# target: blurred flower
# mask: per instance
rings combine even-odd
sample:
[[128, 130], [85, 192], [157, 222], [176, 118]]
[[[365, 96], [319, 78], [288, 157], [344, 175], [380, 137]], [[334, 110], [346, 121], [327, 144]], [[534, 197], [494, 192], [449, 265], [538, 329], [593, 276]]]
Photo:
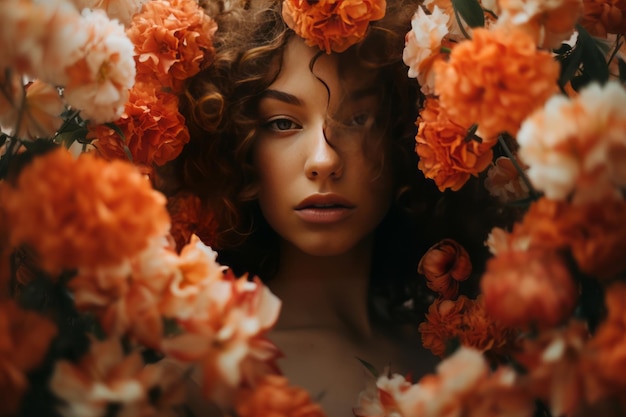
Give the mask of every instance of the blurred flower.
[[501, 203], [507, 203], [522, 200], [529, 196], [529, 190], [526, 184], [523, 180], [518, 170], [510, 159], [506, 157], [498, 157], [493, 165], [489, 168], [484, 184], [490, 195], [497, 198]]
[[235, 406], [237, 417], [323, 417], [326, 415], [320, 406], [312, 401], [308, 393], [303, 389], [295, 386], [291, 386], [286, 378], [276, 375], [268, 375], [261, 380], [257, 385], [251, 388], [243, 389], [237, 394]]
[[432, 70], [431, 72], [433, 62], [441, 56], [441, 50], [443, 38], [448, 34], [447, 22], [451, 19], [445, 14], [435, 5], [432, 13], [427, 15], [422, 7], [418, 8], [411, 21], [412, 29], [407, 34], [405, 38], [405, 47], [403, 51], [403, 61], [409, 67], [408, 76], [417, 79], [424, 94], [432, 94], [434, 89], [434, 80]]
[[472, 33], [472, 39], [461, 42], [451, 51], [449, 63], [440, 62], [434, 63], [435, 79], [435, 91], [439, 96], [441, 106], [456, 123], [463, 126], [478, 124], [478, 133], [484, 140], [493, 140], [499, 133], [506, 132], [515, 136], [523, 120], [557, 91], [557, 81], [561, 67], [548, 52], [537, 50], [534, 40], [520, 30], [505, 30], [491, 31], [477, 27]]
[[298, 36], [302, 37], [308, 46], [316, 46], [327, 53], [336, 52], [342, 52], [363, 39], [371, 21], [375, 21], [383, 18], [386, 10], [386, 0], [346, 0], [339, 2], [332, 0], [322, 0], [314, 2], [299, 0], [283, 0], [282, 9], [282, 15], [285, 22]]
[[513, 251], [500, 253], [487, 261], [486, 270], [481, 280], [481, 288], [485, 301], [485, 308], [490, 316], [508, 326], [524, 328], [548, 328], [561, 323], [572, 313], [578, 299], [578, 291], [569, 270], [561, 256], [553, 251], [531, 250], [525, 251]]
[[71, 0], [80, 11], [85, 8], [94, 9], [103, 9], [111, 19], [118, 19], [124, 26], [128, 26], [133, 15], [141, 10], [143, 4], [151, 0]]
[[584, 11], [580, 23], [591, 35], [606, 38], [608, 33], [615, 34], [622, 34], [626, 33], [626, 0], [583, 0], [584, 6]]
[[164, 196], [152, 189], [147, 179], [140, 175], [134, 166], [121, 161], [107, 162], [85, 153], [75, 160], [66, 150], [59, 148], [45, 155], [37, 157], [23, 169], [13, 186], [5, 188], [2, 197], [10, 227], [11, 242], [15, 245], [26, 244], [34, 248], [40, 257], [41, 265], [50, 272], [57, 272], [61, 269], [88, 268], [117, 265], [134, 256], [146, 247], [153, 237], [166, 235], [169, 225]]
[[215, 21], [205, 13], [195, 0], [151, 0], [144, 5], [141, 11], [133, 16], [131, 24], [127, 32], [128, 36], [135, 45], [135, 60], [137, 64], [137, 81], [152, 83], [160, 87], [168, 87], [179, 93], [182, 89], [184, 80], [194, 75], [211, 63], [214, 57], [214, 48], [212, 42], [212, 38], [217, 28]]
[[426, 276], [428, 288], [441, 294], [443, 298], [451, 299], [456, 297], [458, 294], [459, 281], [463, 281], [470, 277], [472, 267], [468, 252], [457, 242], [451, 239], [444, 239], [439, 242], [428, 249], [419, 262], [417, 272]]
[[563, 42], [570, 38], [574, 31], [575, 25], [582, 14], [583, 8], [583, 0], [499, 0], [499, 5], [502, 11], [498, 19], [497, 27], [514, 27], [522, 30], [531, 36], [539, 47], [549, 49], [559, 48]]
[[353, 410], [353, 414], [357, 417], [400, 417], [397, 401], [405, 391], [412, 386], [411, 382], [407, 380], [404, 376], [398, 374], [388, 375], [386, 372], [378, 378], [375, 383], [359, 393], [357, 405]]
[[0, 67], [0, 129], [5, 132], [11, 132], [15, 130], [18, 117], [18, 112], [23, 104], [24, 94], [22, 80], [19, 75], [12, 71], [2, 70]]
[[49, 348], [52, 339], [56, 336], [57, 330], [53, 323], [37, 313], [21, 309], [13, 300], [0, 302], [0, 415], [5, 416], [17, 415], [23, 395], [28, 387], [27, 373], [33, 370], [41, 364]]
[[531, 115], [523, 124], [517, 138], [520, 145], [519, 154], [524, 163], [529, 166], [527, 173], [534, 186], [543, 191], [548, 198], [564, 199], [572, 195], [575, 201], [584, 201], [598, 198], [611, 191], [612, 187], [626, 187], [626, 92], [619, 82], [611, 81], [602, 86], [593, 84], [584, 88], [576, 98], [570, 99], [561, 95], [555, 96], [546, 102], [544, 107]]
[[492, 147], [494, 142], [485, 141], [481, 143], [473, 139], [467, 140], [469, 125], [463, 127], [452, 120], [440, 106], [439, 100], [428, 97], [417, 121], [418, 127], [415, 152], [420, 156], [418, 167], [427, 178], [432, 178], [441, 191], [449, 188], [455, 191], [461, 188], [472, 175], [476, 176], [490, 165], [492, 158]]
[[66, 68], [68, 80], [63, 93], [66, 100], [71, 106], [81, 110], [81, 117], [95, 123], [101, 123], [114, 121], [120, 117], [128, 97], [128, 90], [134, 85], [136, 72], [133, 57], [133, 46], [124, 31], [124, 27], [118, 22], [110, 20], [104, 11], [84, 9], [82, 13], [82, 23], [79, 31], [87, 34], [87, 41], [81, 50], [82, 57]]
[[130, 91], [130, 96], [120, 119], [114, 123], [121, 130], [123, 137], [115, 130], [105, 125], [91, 126], [89, 136], [95, 139], [93, 143], [98, 153], [108, 159], [128, 159], [124, 146], [129, 149], [134, 164], [150, 167], [154, 165], [162, 165], [178, 156], [190, 138], [184, 118], [178, 111], [179, 102], [177, 96], [173, 94], [156, 90], [154, 85], [138, 83]]
[[156, 415], [159, 408], [167, 409], [175, 405], [180, 404], [184, 401], [182, 376], [172, 373], [172, 368], [166, 368], [158, 364], [145, 367], [140, 352], [135, 352], [125, 355], [119, 341], [115, 339], [109, 339], [101, 342], [93, 341], [90, 350], [75, 364], [65, 360], [57, 360], [50, 384], [50, 388], [54, 395], [64, 402], [57, 408], [62, 417], [102, 417], [113, 405], [118, 411], [118, 415]]
[[190, 241], [192, 235], [197, 235], [204, 242], [208, 244], [212, 244], [215, 233], [215, 226], [213, 216], [203, 208], [200, 198], [193, 194], [186, 192], [180, 192], [172, 196], [168, 197], [168, 202], [167, 207], [170, 214], [172, 226], [170, 232], [176, 242], [176, 247], [179, 250]]

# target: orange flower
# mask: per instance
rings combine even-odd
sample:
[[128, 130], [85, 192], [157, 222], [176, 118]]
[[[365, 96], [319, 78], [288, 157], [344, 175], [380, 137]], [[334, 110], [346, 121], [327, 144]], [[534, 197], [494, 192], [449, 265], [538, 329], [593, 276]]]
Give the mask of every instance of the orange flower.
[[424, 255], [421, 259], [418, 265], [418, 273], [426, 276], [428, 288], [441, 294], [444, 298], [451, 299], [457, 297], [458, 291], [459, 281], [463, 281], [470, 277], [472, 267], [469, 255], [463, 246], [451, 239], [444, 239], [431, 247]]
[[578, 290], [563, 259], [555, 252], [538, 250], [514, 251], [500, 253], [487, 262], [486, 270], [481, 280], [481, 288], [485, 298], [485, 306], [488, 314], [504, 324], [513, 327], [528, 328], [535, 326], [542, 328], [554, 326], [560, 323], [572, 313], [577, 301]]
[[212, 41], [212, 37], [217, 29], [217, 25], [214, 20], [205, 13], [195, 0], [153, 0], [146, 3], [140, 12], [134, 15], [127, 34], [135, 46], [135, 59], [137, 66], [137, 80], [171, 88], [176, 92], [181, 91], [184, 80], [196, 74], [202, 69], [211, 64], [215, 53]]
[[126, 104], [122, 117], [115, 123], [124, 135], [123, 140], [116, 131], [104, 125], [98, 125], [91, 128], [90, 137], [95, 138], [94, 144], [98, 153], [108, 159], [128, 159], [124, 147], [126, 146], [132, 156], [132, 162], [150, 167], [154, 164], [162, 165], [178, 156], [190, 138], [184, 118], [178, 111], [178, 98], [172, 94], [156, 90], [154, 86], [146, 84], [139, 84], [131, 89], [129, 100]]
[[90, 154], [83, 154], [76, 160], [65, 149], [59, 148], [35, 159], [23, 169], [14, 186], [6, 188], [2, 199], [10, 226], [11, 243], [15, 245], [26, 244], [35, 249], [40, 258], [42, 266], [50, 272], [57, 272], [61, 269], [90, 268], [116, 265], [134, 256], [146, 247], [152, 237], [164, 235], [169, 227], [169, 221], [165, 207], [165, 198], [151, 188], [149, 182], [131, 165], [122, 161], [106, 162]]
[[273, 375], [268, 375], [261, 380], [258, 385], [252, 388], [241, 390], [237, 396], [235, 406], [238, 417], [325, 417], [326, 415], [320, 406], [312, 401], [309, 395], [304, 389], [290, 385], [287, 379], [281, 376]]
[[209, 245], [213, 244], [213, 240], [215, 235], [215, 226], [213, 216], [203, 208], [201, 201], [196, 195], [186, 192], [180, 192], [168, 198], [168, 202], [167, 207], [170, 214], [172, 225], [170, 232], [176, 242], [176, 247], [179, 250], [190, 241], [191, 236], [195, 234], [204, 242]]
[[490, 194], [495, 197], [501, 202], [505, 203], [522, 200], [528, 197], [529, 193], [529, 189], [523, 180], [519, 172], [511, 160], [506, 157], [500, 157], [496, 159], [495, 163], [487, 172], [487, 177], [484, 184]]
[[440, 299], [436, 300], [430, 307], [426, 317], [426, 321], [420, 324], [419, 329], [424, 347], [431, 350], [436, 355], [443, 357], [446, 353], [448, 344], [456, 340], [462, 345], [474, 348], [483, 351], [495, 359], [501, 354], [506, 352], [514, 343], [517, 332], [501, 325], [489, 317], [486, 312], [482, 295], [475, 300], [471, 300], [465, 296], [460, 296], [456, 301]]
[[617, 34], [624, 34], [626, 31], [626, 0], [584, 0], [584, 7], [583, 16], [580, 23], [591, 35], [606, 38], [608, 33]]
[[495, 142], [467, 140], [468, 132], [467, 127], [463, 127], [450, 119], [440, 106], [439, 100], [428, 97], [417, 121], [418, 127], [415, 150], [420, 158], [418, 167], [427, 178], [433, 179], [441, 191], [449, 188], [455, 191], [461, 188], [472, 175], [476, 175], [488, 167], [492, 159], [492, 147]]
[[478, 134], [484, 139], [491, 140], [504, 131], [516, 136], [521, 123], [532, 111], [540, 106], [557, 91], [557, 81], [560, 71], [559, 64], [554, 60], [549, 52], [537, 50], [534, 40], [526, 34], [518, 30], [504, 31], [505, 30], [490, 31], [479, 27], [472, 32], [472, 40], [463, 41], [451, 51], [449, 62], [435, 62], [435, 92], [439, 95], [441, 106], [455, 122], [462, 126], [468, 126], [478, 123]]
[[27, 388], [28, 384], [26, 373], [32, 371], [41, 364], [52, 340], [57, 332], [56, 327], [47, 319], [34, 312], [23, 310], [14, 301], [10, 300], [0, 303], [0, 415], [5, 416], [15, 415], [19, 409], [22, 397]]
[[342, 52], [351, 46], [361, 41], [364, 37], [371, 21], [382, 19], [385, 15], [386, 5], [386, 0], [345, 0], [341, 1], [331, 0], [310, 1], [306, 0], [284, 0], [282, 14], [287, 25], [310, 46], [316, 46], [330, 54], [331, 51]]

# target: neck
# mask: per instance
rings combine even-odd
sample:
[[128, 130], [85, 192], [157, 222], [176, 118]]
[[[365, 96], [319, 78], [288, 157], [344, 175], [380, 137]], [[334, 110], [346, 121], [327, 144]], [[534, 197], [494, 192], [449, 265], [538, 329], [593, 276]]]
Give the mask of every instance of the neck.
[[343, 254], [329, 257], [310, 256], [284, 241], [281, 247], [280, 267], [277, 274], [270, 282], [269, 287], [283, 302], [281, 314], [275, 330], [315, 329], [335, 331], [350, 335], [356, 339], [368, 339], [372, 332], [367, 307], [369, 278], [371, 269], [373, 239], [368, 238], [348, 252]]

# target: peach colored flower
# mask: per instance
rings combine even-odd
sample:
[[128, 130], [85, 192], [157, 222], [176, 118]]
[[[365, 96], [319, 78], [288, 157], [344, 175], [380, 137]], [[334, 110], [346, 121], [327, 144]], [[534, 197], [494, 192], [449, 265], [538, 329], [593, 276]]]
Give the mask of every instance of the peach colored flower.
[[176, 95], [156, 90], [153, 85], [140, 83], [130, 90], [130, 96], [120, 119], [114, 123], [123, 132], [124, 138], [120, 137], [119, 133], [104, 124], [90, 127], [89, 137], [96, 139], [93, 143], [98, 153], [107, 159], [127, 159], [128, 157], [124, 149], [126, 147], [130, 153], [134, 164], [150, 167], [154, 164], [162, 165], [178, 156], [190, 138], [184, 118], [178, 110], [179, 101]]
[[448, 34], [448, 29], [447, 24], [450, 19], [448, 15], [442, 12], [439, 7], [435, 6], [432, 13], [427, 16], [423, 8], [419, 7], [411, 20], [412, 29], [407, 34], [405, 38], [405, 46], [403, 52], [403, 61], [409, 67], [408, 74], [409, 78], [417, 78], [418, 81], [424, 94], [432, 94], [434, 89], [434, 81], [432, 69], [432, 62], [442, 56], [440, 51], [444, 37]]
[[428, 249], [419, 262], [417, 272], [426, 276], [428, 288], [439, 293], [443, 298], [452, 299], [458, 295], [459, 281], [463, 281], [470, 277], [472, 267], [468, 252], [457, 242], [451, 239], [444, 239]]
[[529, 248], [532, 240], [530, 236], [520, 233], [513, 234], [508, 232], [503, 229], [495, 226], [490, 232], [485, 243], [492, 255], [496, 255], [500, 253], [512, 251], [512, 252], [519, 251], [524, 251]]
[[152, 0], [144, 4], [141, 11], [133, 16], [132, 21], [127, 33], [135, 46], [135, 60], [137, 64], [137, 81], [150, 82], [162, 87], [168, 87], [177, 92], [182, 90], [184, 80], [196, 74], [211, 63], [214, 57], [214, 50], [212, 38], [217, 28], [215, 21], [205, 13], [195, 0]]
[[69, 79], [64, 89], [64, 96], [67, 102], [73, 107], [81, 110], [81, 116], [95, 123], [111, 122], [117, 120], [121, 115], [128, 97], [128, 90], [134, 85], [136, 72], [133, 57], [133, 45], [124, 32], [124, 27], [119, 22], [110, 20], [104, 11], [85, 9], [82, 13], [82, 23], [79, 29], [87, 33], [88, 39], [81, 51], [81, 57], [65, 69]]
[[364, 38], [371, 21], [375, 21], [384, 18], [386, 7], [386, 0], [322, 0], [313, 2], [306, 0], [284, 0], [282, 4], [282, 15], [287, 25], [310, 46], [316, 46], [327, 53], [344, 51]]
[[397, 401], [407, 389], [408, 390], [413, 384], [403, 376], [398, 374], [388, 375], [386, 372], [375, 381], [375, 384], [371, 384], [364, 390], [360, 392], [357, 401], [357, 405], [353, 410], [353, 414], [357, 417], [400, 417]]
[[497, 198], [501, 203], [507, 203], [522, 200], [528, 198], [529, 194], [529, 188], [523, 180], [518, 170], [510, 159], [506, 157], [498, 157], [493, 165], [489, 168], [484, 184], [490, 195]]
[[42, 267], [51, 272], [66, 268], [96, 268], [102, 266], [114, 266], [134, 256], [146, 247], [152, 237], [165, 235], [170, 224], [165, 206], [165, 197], [152, 189], [147, 179], [140, 175], [134, 166], [121, 161], [108, 162], [98, 159], [93, 154], [84, 154], [75, 160], [66, 150], [59, 148], [47, 154], [38, 157], [23, 169], [14, 185], [5, 190], [3, 202], [10, 225], [11, 242], [15, 245], [26, 244], [34, 248], [40, 257]]
[[120, 415], [173, 415], [173, 406], [182, 404], [184, 400], [184, 387], [183, 376], [174, 372], [173, 369], [158, 364], [145, 366], [140, 353], [136, 351], [125, 355], [119, 341], [115, 339], [108, 339], [101, 342], [93, 341], [89, 351], [76, 364], [62, 359], [56, 362], [50, 385], [51, 392], [63, 402], [56, 408], [63, 417], [95, 417], [104, 415], [114, 405]]
[[205, 210], [200, 199], [194, 194], [187, 192], [181, 192], [169, 197], [167, 207], [170, 214], [172, 226], [170, 232], [176, 242], [176, 246], [178, 250], [188, 243], [192, 235], [197, 235], [201, 240], [209, 245], [213, 244], [214, 240], [216, 226], [213, 217], [211, 213]]
[[488, 260], [485, 272], [481, 280], [481, 287], [485, 302], [486, 311], [492, 317], [507, 326], [525, 328], [535, 327], [546, 328], [559, 324], [571, 314], [577, 302], [578, 290], [563, 259], [556, 252], [537, 250], [530, 250], [522, 252], [503, 252]]
[[41, 363], [50, 346], [51, 340], [55, 337], [57, 330], [53, 323], [37, 313], [21, 309], [13, 300], [0, 302], [0, 415], [6, 416], [15, 415], [18, 411], [24, 393], [28, 387], [27, 373], [37, 368]]
[[543, 108], [536, 111], [523, 123], [517, 138], [520, 145], [519, 156], [529, 166], [528, 175], [534, 186], [543, 191], [548, 198], [563, 199], [573, 196], [575, 202], [600, 198], [614, 187], [626, 187], [626, 91], [616, 80], [603, 85], [593, 84], [584, 88], [576, 98], [572, 99], [559, 95], [548, 100]]
[[18, 118], [19, 110], [23, 104], [23, 86], [22, 79], [19, 75], [12, 71], [0, 70], [0, 129], [4, 132], [12, 133], [16, 127], [15, 125]]
[[584, 9], [582, 18], [580, 23], [591, 35], [606, 38], [608, 33], [615, 34], [624, 34], [626, 31], [626, 0], [584, 0]]
[[417, 121], [418, 129], [415, 151], [420, 157], [418, 167], [427, 178], [433, 179], [441, 192], [449, 188], [456, 192], [468, 181], [471, 175], [475, 176], [487, 168], [492, 159], [492, 148], [495, 142], [487, 141], [467, 140], [469, 125], [464, 127], [448, 117], [437, 99], [430, 97], [426, 101]]
[[472, 40], [463, 41], [451, 51], [449, 63], [440, 62], [434, 63], [435, 79], [435, 91], [439, 96], [441, 106], [456, 123], [463, 126], [478, 124], [478, 134], [484, 139], [491, 140], [504, 131], [515, 136], [523, 120], [557, 91], [557, 80], [561, 69], [549, 52], [537, 50], [534, 40], [520, 30], [505, 30], [490, 31], [477, 27], [472, 33]]
[[290, 385], [287, 379], [281, 376], [273, 375], [269, 375], [265, 377], [254, 387], [242, 390], [237, 395], [235, 406], [238, 417], [325, 417], [326, 415], [320, 406], [312, 401], [308, 393], [302, 388]]
[[531, 36], [539, 47], [549, 49], [556, 49], [571, 36], [575, 29], [575, 25], [582, 14], [583, 8], [583, 0], [499, 0], [499, 5], [502, 11], [498, 19], [498, 27], [508, 26], [517, 28], [522, 30]]
[[140, 11], [143, 4], [150, 0], [72, 0], [72, 1], [80, 11], [85, 8], [96, 9], [103, 9], [111, 19], [117, 19], [125, 26], [129, 26], [132, 16]]

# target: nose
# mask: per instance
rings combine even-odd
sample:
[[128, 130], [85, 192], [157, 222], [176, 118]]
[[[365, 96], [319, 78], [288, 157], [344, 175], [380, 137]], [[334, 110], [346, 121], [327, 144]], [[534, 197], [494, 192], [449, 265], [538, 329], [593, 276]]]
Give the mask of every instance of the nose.
[[335, 179], [339, 179], [343, 174], [343, 159], [335, 147], [329, 142], [326, 134], [324, 124], [311, 130], [307, 143], [308, 145], [306, 162], [305, 163], [305, 170], [306, 176], [310, 179], [324, 179], [328, 178]]

